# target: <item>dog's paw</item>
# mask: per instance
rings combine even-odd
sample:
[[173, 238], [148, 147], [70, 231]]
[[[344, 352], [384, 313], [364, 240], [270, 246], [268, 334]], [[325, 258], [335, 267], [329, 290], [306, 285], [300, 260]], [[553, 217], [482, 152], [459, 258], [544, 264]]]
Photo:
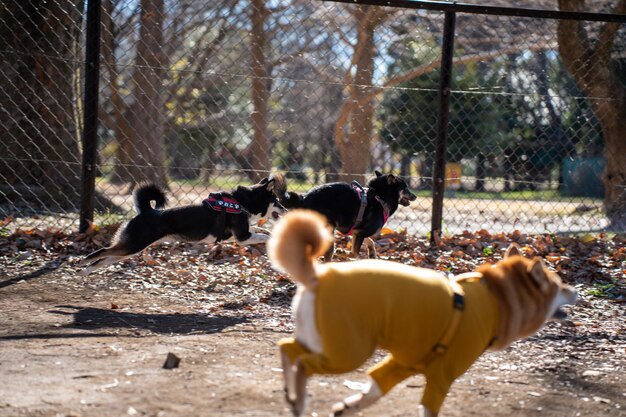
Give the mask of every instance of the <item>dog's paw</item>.
[[94, 269], [90, 267], [86, 267], [81, 269], [76, 273], [80, 276], [86, 276], [90, 275], [93, 270]]
[[208, 256], [210, 257], [214, 257], [218, 255], [222, 252], [222, 245], [220, 244], [216, 244], [210, 248], [208, 252]]
[[286, 387], [284, 387], [284, 393], [286, 402], [290, 405], [292, 409], [295, 407], [296, 402], [296, 398], [294, 394], [290, 393], [290, 390]]
[[288, 402], [290, 406], [291, 411], [294, 417], [301, 417], [304, 413], [304, 404], [301, 403], [297, 401], [293, 401], [293, 402], [288, 400]]
[[332, 410], [329, 416], [332, 417], [345, 416], [350, 407], [344, 402], [337, 402], [339, 403], [335, 403], [332, 407]]
[[268, 235], [272, 234], [271, 233], [271, 231], [265, 228], [257, 226], [251, 226], [250, 229], [252, 232], [257, 233]]
[[284, 387], [284, 392], [285, 400], [288, 404], [291, 411], [294, 416], [298, 417], [302, 415], [303, 409], [302, 404], [298, 404], [297, 398], [294, 393], [290, 393], [290, 390], [286, 387]]

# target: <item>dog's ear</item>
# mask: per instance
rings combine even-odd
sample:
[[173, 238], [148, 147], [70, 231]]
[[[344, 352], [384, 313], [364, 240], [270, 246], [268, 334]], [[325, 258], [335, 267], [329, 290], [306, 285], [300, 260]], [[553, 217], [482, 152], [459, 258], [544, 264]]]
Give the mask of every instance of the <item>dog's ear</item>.
[[383, 175], [380, 171], [376, 170], [374, 172], [376, 176], [377, 177], [381, 177]]
[[260, 180], [259, 184], [264, 185], [262, 184], [267, 184], [269, 182], [268, 177], [264, 177], [264, 178]]
[[262, 184], [266, 184], [266, 187], [267, 191], [272, 192], [274, 192], [275, 186], [275, 179], [273, 178], [268, 180]]
[[393, 184], [397, 182], [397, 178], [392, 174], [389, 174], [387, 179], [389, 184]]
[[528, 273], [538, 285], [542, 292], [546, 293], [549, 289], [549, 284], [547, 279], [544, 265], [542, 259], [539, 257], [535, 257], [532, 262], [532, 263], [528, 268]]
[[523, 256], [523, 255], [519, 246], [515, 243], [511, 243], [511, 244], [506, 250], [503, 258], [507, 258], [513, 256]]

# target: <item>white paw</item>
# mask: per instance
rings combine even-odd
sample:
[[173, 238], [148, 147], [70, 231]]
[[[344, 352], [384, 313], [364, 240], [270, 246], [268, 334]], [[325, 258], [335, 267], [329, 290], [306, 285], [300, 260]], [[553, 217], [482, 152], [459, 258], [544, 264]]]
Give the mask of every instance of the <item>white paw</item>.
[[78, 275], [83, 276], [87, 276], [92, 272], [92, 268], [86, 267], [88, 268], [84, 268], [78, 271]]

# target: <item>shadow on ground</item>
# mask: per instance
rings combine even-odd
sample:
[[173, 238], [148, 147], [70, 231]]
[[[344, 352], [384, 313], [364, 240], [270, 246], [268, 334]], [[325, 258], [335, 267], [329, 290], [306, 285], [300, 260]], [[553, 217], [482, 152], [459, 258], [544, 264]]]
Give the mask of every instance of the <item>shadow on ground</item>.
[[169, 334], [174, 335], [219, 333], [228, 328], [239, 324], [246, 323], [250, 320], [244, 317], [212, 316], [201, 314], [183, 314], [179, 313], [157, 314], [133, 313], [109, 309], [61, 305], [48, 313], [66, 316], [73, 316], [73, 321], [60, 327], [60, 329], [75, 329], [93, 332], [100, 331], [96, 333], [74, 333], [70, 332], [58, 333], [54, 332], [48, 333], [12, 335], [1, 336], [0, 340], [71, 338], [90, 337], [101, 337], [120, 336], [119, 330], [130, 330], [130, 334], [123, 334], [127, 336], [146, 336], [145, 332], [156, 334]]
[[39, 278], [48, 273], [56, 270], [63, 265], [67, 258], [66, 256], [62, 256], [58, 258], [53, 260], [46, 263], [40, 268], [32, 272], [22, 275], [17, 276], [0, 282], [0, 288], [9, 287], [7, 286], [13, 285], [22, 281], [28, 281], [34, 279]]

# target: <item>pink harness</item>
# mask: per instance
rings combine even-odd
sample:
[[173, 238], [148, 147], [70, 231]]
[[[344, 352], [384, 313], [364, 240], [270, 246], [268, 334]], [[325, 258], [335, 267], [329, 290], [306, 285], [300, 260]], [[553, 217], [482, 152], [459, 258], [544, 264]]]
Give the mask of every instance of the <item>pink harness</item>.
[[379, 196], [375, 196], [375, 199], [380, 203], [383, 208], [383, 225], [386, 223], [390, 216], [390, 209], [387, 203], [384, 202]]
[[[361, 223], [365, 208], [367, 204], [367, 199], [365, 189], [359, 185], [357, 181], [353, 181], [352, 186], [361, 201], [361, 206], [357, 218], [355, 222], [345, 235], [351, 235], [356, 226]], [[390, 216], [390, 209], [388, 204], [378, 196], [375, 196], [376, 201], [380, 203], [383, 209], [383, 225], [386, 223]]]
[[358, 214], [354, 224], [351, 227], [345, 235], [351, 235], [356, 226], [361, 223], [363, 216], [367, 203], [367, 198], [365, 189], [355, 180], [351, 185], [357, 194], [360, 201], [360, 206]]

